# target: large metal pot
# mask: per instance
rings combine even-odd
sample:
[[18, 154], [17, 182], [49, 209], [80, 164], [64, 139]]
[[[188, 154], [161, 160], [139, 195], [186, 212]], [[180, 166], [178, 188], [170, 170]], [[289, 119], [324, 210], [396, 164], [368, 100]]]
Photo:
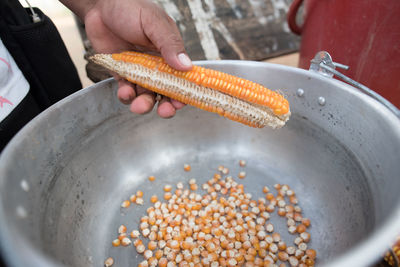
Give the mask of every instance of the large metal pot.
[[[132, 230], [145, 208], [120, 211], [120, 203], [139, 188], [148, 195], [161, 192], [161, 185], [184, 179], [183, 162], [192, 164], [191, 176], [200, 179], [210, 177], [219, 164], [229, 166], [233, 173], [238, 172], [237, 161], [242, 158], [248, 161], [246, 187], [253, 195], [260, 195], [260, 186], [285, 182], [295, 189], [306, 216], [312, 219], [311, 246], [318, 251], [318, 264], [337, 266], [370, 266], [381, 256], [400, 229], [400, 120], [391, 111], [374, 99], [341, 82], [304, 70], [263, 63], [230, 61], [202, 62], [207, 66], [256, 81], [275, 89], [282, 89], [291, 103], [292, 116], [286, 127], [279, 130], [250, 128], [209, 113], [186, 106], [171, 120], [160, 119], [154, 112], [143, 116], [134, 116], [116, 100], [116, 85], [111, 79], [83, 90], [50, 107], [22, 130], [5, 149], [0, 158], [0, 224], [1, 248], [7, 262], [13, 266], [51, 266], [62, 264], [73, 266], [102, 266], [106, 256], [114, 256], [117, 266], [132, 266], [140, 260], [133, 249], [116, 249], [111, 247], [111, 240], [115, 237], [117, 227], [123, 222]], [[286, 235], [284, 222], [277, 219], [275, 225]], [[146, 176], [151, 174], [158, 177], [152, 187]]]

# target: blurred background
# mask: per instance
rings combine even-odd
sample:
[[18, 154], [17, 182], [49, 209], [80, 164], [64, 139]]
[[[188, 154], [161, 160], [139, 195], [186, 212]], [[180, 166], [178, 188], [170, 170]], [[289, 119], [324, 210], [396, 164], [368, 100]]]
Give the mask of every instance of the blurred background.
[[[289, 32], [286, 21], [286, 12], [292, 0], [265, 1], [268, 5], [264, 5], [264, 10], [255, 17], [250, 11], [255, 7], [257, 1], [205, 1], [208, 5], [206, 12], [199, 15], [210, 16], [209, 7], [216, 8], [215, 16], [218, 23], [210, 26], [219, 52], [206, 54], [204, 46], [209, 45], [210, 40], [200, 40], [197, 36], [195, 23], [181, 14], [190, 13], [188, 5], [176, 6], [180, 13], [176, 13], [177, 9], [171, 8], [175, 1], [159, 0], [157, 1], [176, 20], [182, 34], [190, 56], [195, 60], [224, 58], [235, 59], [241, 58], [264, 61], [292, 66], [298, 66], [299, 55], [297, 51], [299, 46], [299, 38], [293, 34]], [[71, 57], [78, 70], [83, 87], [89, 86], [94, 83], [87, 77], [86, 66], [87, 62], [84, 58], [85, 51], [74, 14], [57, 0], [28, 0], [31, 6], [40, 8], [45, 14], [51, 18], [61, 35]], [[242, 46], [250, 48], [242, 51], [244, 55], [238, 55]], [[235, 34], [235, 29], [240, 25], [246, 25], [245, 29], [239, 28]], [[23, 6], [27, 7], [26, 0], [19, 0]], [[242, 36], [245, 31], [249, 36]], [[235, 3], [229, 6], [225, 3]]]
[[[400, 28], [392, 27], [399, 24], [400, 0], [388, 0], [391, 4], [374, 0], [375, 6], [361, 0], [349, 1], [345, 0], [329, 1], [307, 0], [182, 0], [152, 0], [157, 3], [175, 20], [183, 38], [187, 52], [193, 60], [238, 59], [264, 61], [308, 69], [311, 60], [318, 51], [328, 51], [335, 61], [350, 66], [349, 70], [342, 72], [347, 76], [361, 83], [382, 95], [400, 108], [400, 83], [398, 78], [400, 71]], [[109, 76], [106, 71], [93, 63], [88, 63], [84, 58], [85, 53], [84, 42], [89, 54], [93, 53], [87, 40], [82, 41], [74, 15], [57, 0], [28, 0], [31, 5], [39, 8], [52, 19], [59, 31], [78, 70], [83, 86], [86, 87]], [[289, 12], [290, 5], [299, 7], [298, 12]], [[19, 0], [25, 7], [27, 0]], [[288, 16], [291, 23], [287, 23]]]
[[[85, 66], [87, 62], [84, 58], [85, 51], [73, 13], [57, 0], [28, 0], [31, 6], [40, 8], [48, 17], [50, 17], [60, 33], [63, 40], [74, 63], [77, 68], [83, 87], [86, 87], [94, 83], [87, 77], [86, 73]], [[23, 6], [27, 7], [26, 0], [20, 0], [20, 2]]]

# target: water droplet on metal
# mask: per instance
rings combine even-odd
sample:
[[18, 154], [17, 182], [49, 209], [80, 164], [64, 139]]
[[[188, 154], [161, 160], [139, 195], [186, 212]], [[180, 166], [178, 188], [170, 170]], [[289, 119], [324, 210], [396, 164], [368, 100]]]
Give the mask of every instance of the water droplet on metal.
[[22, 189], [26, 192], [28, 192], [30, 189], [29, 183], [25, 180], [21, 180], [21, 181], [20, 185]]
[[318, 100], [319, 105], [324, 106], [326, 103], [326, 99], [323, 97], [319, 97]]
[[304, 90], [302, 88], [298, 88], [297, 91], [297, 96], [302, 97], [304, 94]]
[[22, 219], [26, 218], [27, 216], [27, 212], [23, 206], [17, 206], [16, 211], [17, 218], [18, 217]]

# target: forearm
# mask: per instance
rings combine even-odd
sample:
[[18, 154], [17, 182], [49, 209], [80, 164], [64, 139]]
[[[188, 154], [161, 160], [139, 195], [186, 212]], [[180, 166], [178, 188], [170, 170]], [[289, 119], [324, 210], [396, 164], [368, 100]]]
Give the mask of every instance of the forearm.
[[88, 12], [98, 1], [99, 0], [58, 0], [62, 3], [72, 11], [79, 17], [83, 20]]

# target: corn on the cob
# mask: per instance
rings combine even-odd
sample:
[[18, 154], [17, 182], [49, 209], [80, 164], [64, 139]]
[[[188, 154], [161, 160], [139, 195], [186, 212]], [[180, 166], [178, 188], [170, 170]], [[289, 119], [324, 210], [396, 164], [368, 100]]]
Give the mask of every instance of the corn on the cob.
[[96, 54], [91, 59], [96, 63], [101, 65], [118, 74], [128, 80], [150, 90], [187, 104], [209, 111], [253, 127], [261, 128], [267, 125], [273, 128], [279, 128], [283, 126], [290, 116], [289, 103], [283, 96], [256, 83], [221, 72], [197, 66], [194, 66], [192, 70], [188, 72], [173, 70], [161, 57], [135, 52], [125, 52], [118, 54]]

